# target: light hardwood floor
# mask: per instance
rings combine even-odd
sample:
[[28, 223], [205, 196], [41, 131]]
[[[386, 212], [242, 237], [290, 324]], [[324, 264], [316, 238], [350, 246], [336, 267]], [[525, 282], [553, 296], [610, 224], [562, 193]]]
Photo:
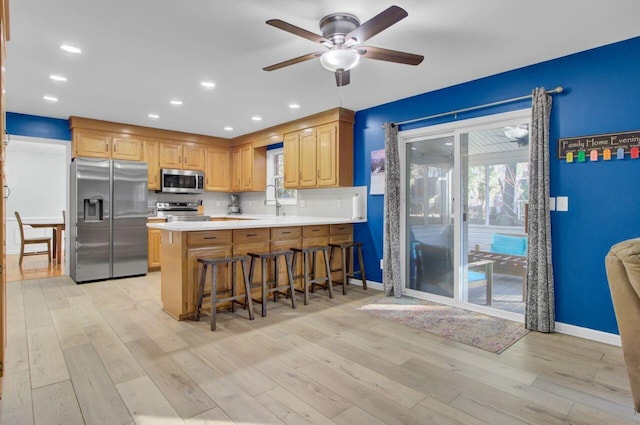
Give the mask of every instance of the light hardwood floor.
[[640, 418], [634, 414], [620, 348], [558, 334], [546, 335], [531, 332], [500, 356], [359, 312], [357, 307], [380, 298], [382, 293], [350, 286], [348, 296], [337, 295], [333, 301], [316, 292], [308, 307], [301, 303], [296, 311], [285, 304], [269, 305], [268, 317], [248, 321], [245, 312], [219, 314], [218, 331], [210, 333], [207, 322], [179, 322], [162, 312], [159, 297], [159, 272], [143, 277], [77, 285], [66, 276], [8, 283], [8, 346], [4, 392], [0, 405], [0, 424], [202, 424], [472, 424], [639, 424]]

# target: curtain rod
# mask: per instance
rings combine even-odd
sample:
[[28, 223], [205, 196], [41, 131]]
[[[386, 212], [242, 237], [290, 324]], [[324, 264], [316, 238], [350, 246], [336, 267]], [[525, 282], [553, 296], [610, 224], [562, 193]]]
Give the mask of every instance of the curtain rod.
[[[532, 98], [532, 95], [527, 95], [504, 100], [471, 107], [460, 109], [442, 113], [432, 115], [409, 120], [393, 123], [398, 126], [430, 119], [437, 118], [450, 115], [456, 115], [460, 113], [472, 111], [489, 107], [497, 106], [518, 101]], [[547, 94], [557, 94], [563, 92], [564, 88], [562, 86], [558, 86], [551, 90], [546, 91]]]

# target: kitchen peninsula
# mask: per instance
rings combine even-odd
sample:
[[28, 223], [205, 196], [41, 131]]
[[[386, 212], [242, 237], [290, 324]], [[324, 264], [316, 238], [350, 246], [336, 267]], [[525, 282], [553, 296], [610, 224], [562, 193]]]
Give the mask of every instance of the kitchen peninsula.
[[[291, 248], [351, 241], [353, 237], [353, 223], [365, 222], [367, 220], [329, 217], [289, 216], [241, 216], [236, 218], [224, 217], [213, 217], [211, 222], [185, 222], [149, 223], [147, 227], [161, 230], [161, 253], [162, 257], [161, 276], [161, 298], [164, 310], [178, 320], [191, 319], [195, 311], [198, 276], [197, 257], [217, 258], [232, 255], [241, 255], [251, 252], [261, 253]], [[230, 276], [222, 272], [219, 277], [220, 281], [228, 283]], [[339, 264], [341, 258], [335, 257], [333, 264]], [[261, 278], [258, 272], [254, 281]]]

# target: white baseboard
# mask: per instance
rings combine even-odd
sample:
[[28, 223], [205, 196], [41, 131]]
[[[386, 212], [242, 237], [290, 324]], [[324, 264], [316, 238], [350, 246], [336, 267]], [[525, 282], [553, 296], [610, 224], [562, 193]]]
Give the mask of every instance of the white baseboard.
[[[383, 284], [375, 281], [367, 280], [367, 287], [370, 288], [382, 291], [384, 290]], [[353, 284], [357, 286], [362, 286], [362, 280], [358, 279], [350, 278], [349, 280], [349, 284]]]
[[555, 327], [556, 332], [564, 334], [578, 337], [615, 346], [621, 346], [621, 340], [619, 335], [577, 326], [558, 322], [556, 322]]

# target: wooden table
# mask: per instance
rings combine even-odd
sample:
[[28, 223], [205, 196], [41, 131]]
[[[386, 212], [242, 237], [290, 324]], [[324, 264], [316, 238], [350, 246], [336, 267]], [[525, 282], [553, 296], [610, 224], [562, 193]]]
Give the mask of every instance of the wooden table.
[[62, 233], [65, 229], [65, 224], [62, 220], [58, 221], [53, 222], [35, 222], [23, 221], [23, 224], [29, 226], [33, 228], [53, 228], [53, 257], [58, 265], [60, 264], [62, 255], [59, 254], [62, 252]]

